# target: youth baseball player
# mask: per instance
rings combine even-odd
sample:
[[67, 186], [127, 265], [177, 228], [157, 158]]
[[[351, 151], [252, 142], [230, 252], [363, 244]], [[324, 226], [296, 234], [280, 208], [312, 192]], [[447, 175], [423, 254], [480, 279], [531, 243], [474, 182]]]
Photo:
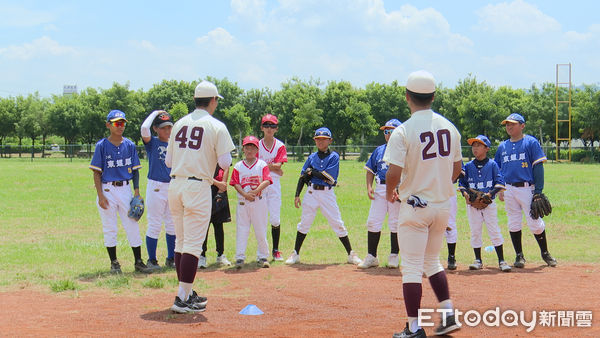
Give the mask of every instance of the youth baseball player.
[[117, 216], [120, 216], [122, 225], [125, 230], [130, 245], [133, 251], [135, 262], [135, 271], [139, 272], [148, 273], [152, 271], [144, 263], [141, 257], [141, 240], [137, 221], [128, 217], [128, 213], [133, 195], [129, 184], [132, 183], [135, 196], [139, 196], [139, 170], [141, 166], [135, 144], [127, 138], [122, 136], [127, 122], [125, 113], [119, 110], [112, 110], [107, 114], [106, 125], [110, 132], [110, 136], [97, 142], [89, 168], [94, 172], [94, 182], [97, 193], [97, 206], [101, 217], [104, 236], [104, 241], [111, 263], [111, 273], [119, 274], [122, 272], [116, 252], [118, 225]]
[[[166, 267], [174, 268], [175, 231], [168, 204], [168, 190], [170, 179], [170, 169], [165, 164], [166, 151], [173, 124], [172, 116], [163, 110], [156, 110], [149, 114], [142, 124], [140, 129], [142, 138], [148, 158], [149, 165], [147, 191], [146, 195], [148, 212], [147, 215], [148, 225], [146, 235], [146, 243], [148, 255], [148, 259], [147, 263], [148, 267], [155, 270], [160, 268], [156, 256], [156, 251], [159, 237], [163, 222], [165, 225], [165, 233], [167, 249], [167, 256], [165, 262]], [[157, 136], [152, 136], [150, 129], [151, 125]]]
[[[427, 276], [438, 300], [440, 308], [449, 310], [443, 314], [441, 323], [435, 330], [435, 335], [442, 335], [458, 330], [459, 326], [455, 320], [445, 271], [440, 263], [439, 255], [450, 212], [450, 199], [454, 194], [454, 187], [452, 183], [460, 175], [462, 159], [459, 133], [453, 124], [430, 109], [435, 93], [435, 82], [432, 75], [424, 70], [410, 73], [406, 86], [406, 99], [412, 116], [392, 133], [384, 157], [389, 166], [386, 178], [386, 199], [391, 202], [401, 199], [398, 234], [402, 268], [403, 294], [408, 317], [408, 322], [404, 331], [394, 334], [394, 337], [426, 337], [425, 331], [418, 325], [418, 314], [421, 300], [423, 272]], [[395, 188], [399, 183], [397, 194]]]
[[[383, 126], [379, 128], [384, 131], [386, 143], [376, 148], [371, 155], [365, 166], [366, 174], [367, 196], [372, 200], [367, 223], [368, 254], [358, 267], [364, 269], [378, 266], [377, 250], [381, 234], [382, 226], [386, 213], [388, 216], [388, 224], [390, 229], [391, 251], [388, 260], [388, 268], [398, 268], [399, 265], [397, 229], [398, 217], [400, 202], [388, 202], [385, 197], [386, 185], [385, 177], [388, 167], [387, 163], [383, 161], [383, 156], [385, 152], [389, 138], [394, 129], [401, 125], [400, 121], [396, 119], [391, 119]], [[372, 186], [374, 178], [376, 182], [375, 191]]]
[[269, 268], [268, 257], [267, 226], [267, 201], [262, 194], [263, 190], [271, 184], [272, 180], [268, 166], [265, 162], [257, 157], [259, 150], [259, 140], [253, 136], [246, 136], [242, 142], [245, 159], [236, 163], [232, 172], [231, 180], [229, 184], [235, 188], [238, 193], [238, 205], [236, 211], [236, 268], [241, 268], [245, 261], [246, 256], [245, 254], [251, 225], [254, 229], [255, 235], [257, 242], [257, 263], [264, 268]]
[[504, 201], [507, 214], [509, 231], [516, 254], [516, 259], [513, 266], [517, 268], [523, 268], [525, 264], [525, 258], [523, 254], [521, 241], [522, 215], [524, 213], [529, 227], [539, 245], [542, 258], [548, 266], [555, 267], [558, 263], [550, 254], [548, 250], [545, 229], [545, 224], [542, 218], [533, 219], [530, 214], [532, 197], [541, 195], [544, 187], [544, 174], [543, 163], [547, 160], [539, 143], [535, 137], [522, 133], [525, 126], [525, 119], [520, 114], [514, 113], [502, 121], [510, 138], [500, 144], [495, 155], [495, 161], [499, 166], [506, 183], [506, 190], [499, 193], [499, 198]]
[[[490, 148], [491, 143], [487, 137], [483, 135], [478, 135], [477, 137], [468, 139], [468, 144], [472, 146], [472, 151], [475, 158], [465, 165], [465, 174], [459, 181], [460, 190], [462, 194], [467, 202], [467, 214], [471, 231], [471, 245], [474, 251], [475, 257], [474, 263], [469, 266], [469, 270], [479, 270], [483, 267], [481, 255], [482, 237], [482, 224], [485, 222], [489, 236], [497, 254], [500, 269], [504, 272], [510, 272], [511, 268], [504, 259], [503, 248], [503, 237], [498, 223], [497, 212], [497, 206], [494, 200], [497, 193], [505, 189], [504, 180], [496, 163], [487, 157], [487, 153]], [[480, 203], [476, 205], [471, 197], [477, 191], [483, 193], [487, 198], [488, 203]]]
[[276, 261], [283, 261], [282, 253], [279, 251], [280, 229], [281, 190], [280, 178], [283, 174], [282, 165], [287, 162], [287, 152], [284, 143], [273, 136], [278, 131], [278, 120], [276, 116], [271, 114], [267, 114], [261, 118], [261, 130], [265, 136], [260, 140], [258, 157], [267, 163], [270, 171], [273, 182], [264, 190], [263, 195], [266, 199], [271, 227], [271, 231], [273, 243], [272, 250], [273, 259]]
[[[300, 262], [300, 250], [303, 242], [313, 222], [319, 208], [342, 243], [348, 254], [348, 263], [358, 265], [361, 261], [357, 254], [353, 251], [348, 237], [348, 233], [341, 216], [333, 189], [337, 182], [339, 171], [339, 154], [329, 149], [332, 139], [331, 131], [325, 127], [315, 130], [314, 138], [318, 151], [309, 155], [301, 171], [301, 175], [298, 181], [294, 202], [296, 208], [302, 207], [301, 219], [297, 226], [297, 231], [294, 250], [285, 263], [292, 265]], [[305, 183], [309, 184], [302, 203], [299, 196]]]
[[168, 144], [165, 163], [171, 170], [171, 181], [168, 192], [169, 205], [175, 226], [176, 240], [174, 257], [179, 284], [178, 292], [171, 310], [177, 313], [192, 313], [204, 311], [208, 299], [199, 296], [192, 289], [203, 244], [211, 216], [212, 197], [211, 192], [214, 171], [217, 164], [224, 169], [231, 165], [231, 152], [235, 148], [226, 126], [212, 116], [218, 104], [218, 100], [222, 97], [213, 83], [203, 80], [195, 87], [194, 98], [196, 109], [175, 123]]

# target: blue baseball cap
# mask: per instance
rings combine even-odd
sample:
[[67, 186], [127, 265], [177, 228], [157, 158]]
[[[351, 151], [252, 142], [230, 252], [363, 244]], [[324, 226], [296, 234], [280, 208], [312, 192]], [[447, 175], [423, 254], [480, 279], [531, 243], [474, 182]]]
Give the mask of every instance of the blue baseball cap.
[[389, 129], [394, 129], [401, 125], [402, 123], [397, 119], [392, 119], [388, 121], [387, 121], [384, 126], [382, 126], [378, 129], [382, 130]]
[[313, 138], [315, 139], [320, 138], [332, 138], [332, 136], [331, 132], [328, 128], [324, 127], [321, 127], [316, 130]]
[[120, 120], [124, 120], [127, 121], [125, 115], [125, 113], [119, 110], [111, 110], [107, 116], [107, 122], [112, 122]]
[[501, 122], [502, 125], [504, 125], [508, 122], [523, 124], [525, 123], [525, 120], [522, 115], [521, 115], [517, 113], [511, 113], [506, 119]]
[[491, 144], [490, 140], [487, 137], [483, 135], [479, 135], [475, 138], [471, 138], [467, 140], [468, 144], [471, 145], [475, 142], [478, 142], [486, 146], [486, 147], [490, 148]]

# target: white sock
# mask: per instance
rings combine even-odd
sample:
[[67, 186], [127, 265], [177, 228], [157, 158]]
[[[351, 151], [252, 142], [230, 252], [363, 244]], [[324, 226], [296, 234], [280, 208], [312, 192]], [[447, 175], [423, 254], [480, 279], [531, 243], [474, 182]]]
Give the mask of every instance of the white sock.
[[421, 328], [418, 324], [418, 317], [408, 317], [409, 329], [413, 334]]
[[177, 296], [183, 301], [186, 301], [191, 293], [192, 291], [192, 289], [193, 283], [191, 283], [179, 282], [179, 287]]
[[449, 316], [454, 314], [453, 307], [453, 305], [451, 299], [447, 299], [439, 303], [439, 308], [442, 309], [450, 310], [449, 312], [445, 312], [443, 313], [444, 317], [445, 318]]

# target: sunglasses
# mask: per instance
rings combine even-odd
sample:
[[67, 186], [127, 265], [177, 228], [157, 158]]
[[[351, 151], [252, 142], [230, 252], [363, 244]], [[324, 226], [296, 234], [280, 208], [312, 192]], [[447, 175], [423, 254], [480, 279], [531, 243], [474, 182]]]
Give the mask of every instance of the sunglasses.
[[112, 125], [116, 127], [124, 127], [126, 126], [126, 122], [121, 120], [122, 121], [116, 121], [112, 122]]
[[266, 128], [270, 128], [274, 129], [278, 128], [278, 125], [274, 124], [263, 124], [262, 127]]
[[385, 129], [384, 131], [384, 135], [388, 135], [393, 133], [394, 129]]

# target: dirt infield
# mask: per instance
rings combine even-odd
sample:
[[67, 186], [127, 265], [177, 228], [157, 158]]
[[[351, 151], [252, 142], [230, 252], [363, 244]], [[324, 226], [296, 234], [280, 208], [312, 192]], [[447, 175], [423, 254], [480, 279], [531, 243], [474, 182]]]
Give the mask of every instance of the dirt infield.
[[[54, 294], [28, 290], [23, 290], [0, 293], [2, 312], [0, 316], [0, 336], [40, 335], [45, 336], [167, 336], [201, 335], [216, 336], [269, 336], [288, 337], [313, 336], [389, 336], [403, 328], [406, 316], [403, 303], [400, 271], [382, 268], [359, 270], [349, 265], [299, 265], [292, 267], [277, 265], [269, 269], [246, 268], [240, 271], [228, 269], [202, 271], [197, 274], [209, 286], [205, 294], [209, 299], [207, 311], [197, 315], [174, 315], [168, 309], [173, 302], [174, 293], [161, 290], [143, 290], [141, 295], [130, 293], [119, 295], [103, 290], [68, 292]], [[482, 323], [473, 327], [465, 325], [455, 336], [600, 336], [600, 293], [597, 288], [600, 283], [600, 265], [573, 265], [561, 264], [556, 269], [530, 263], [525, 268], [511, 273], [500, 273], [496, 267], [474, 272], [468, 271], [464, 265], [454, 272], [448, 273], [452, 297], [456, 308], [462, 311], [475, 310], [481, 313], [499, 306], [501, 312], [506, 310], [525, 311], [525, 319], [530, 322], [533, 311], [555, 311], [556, 319], [554, 327], [543, 327], [539, 324], [528, 334], [525, 326], [507, 327], [487, 327]], [[585, 311], [592, 311], [591, 327], [577, 327], [578, 321], [559, 320], [558, 311]], [[437, 303], [429, 284], [424, 282], [422, 308], [435, 308]], [[238, 312], [248, 304], [254, 304], [266, 314], [258, 316], [242, 316]], [[428, 335], [433, 333], [433, 328], [425, 328]]]

